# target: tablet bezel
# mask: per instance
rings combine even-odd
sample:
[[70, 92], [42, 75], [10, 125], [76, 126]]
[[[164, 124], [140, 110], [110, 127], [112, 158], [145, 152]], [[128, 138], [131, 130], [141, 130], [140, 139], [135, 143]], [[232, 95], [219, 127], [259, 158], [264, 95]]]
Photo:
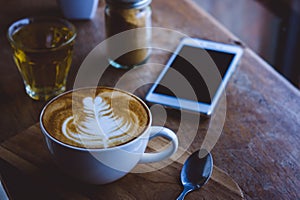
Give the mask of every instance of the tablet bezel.
[[[243, 52], [242, 48], [236, 45], [227, 44], [216, 42], [195, 38], [183, 38], [182, 40], [168, 61], [164, 68], [151, 88], [146, 96], [146, 101], [160, 104], [178, 109], [181, 109], [198, 112], [207, 115], [211, 115], [215, 107], [231, 76], [235, 70], [239, 60]], [[223, 78], [221, 83], [218, 88], [214, 96], [211, 100], [211, 105], [203, 102], [199, 102], [187, 99], [179, 98], [159, 93], [154, 93], [155, 88], [156, 88], [170, 67], [173, 62], [180, 51], [185, 45], [203, 49], [210, 50], [227, 53], [234, 54], [234, 56]]]

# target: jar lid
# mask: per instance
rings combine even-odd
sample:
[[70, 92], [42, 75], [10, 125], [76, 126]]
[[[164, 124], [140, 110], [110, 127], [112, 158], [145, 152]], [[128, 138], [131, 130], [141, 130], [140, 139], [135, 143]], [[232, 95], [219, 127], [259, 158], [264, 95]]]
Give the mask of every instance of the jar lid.
[[141, 8], [147, 6], [151, 3], [152, 0], [106, 0], [106, 3], [112, 6], [124, 8]]

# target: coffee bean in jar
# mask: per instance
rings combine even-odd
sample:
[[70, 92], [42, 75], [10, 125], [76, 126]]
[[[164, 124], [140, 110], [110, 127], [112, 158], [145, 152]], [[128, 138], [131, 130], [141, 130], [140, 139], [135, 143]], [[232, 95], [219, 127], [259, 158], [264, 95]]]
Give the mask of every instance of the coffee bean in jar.
[[[109, 61], [112, 66], [116, 68], [129, 69], [142, 64], [146, 62], [146, 61], [150, 55], [151, 48], [148, 48], [151, 41], [151, 8], [150, 6], [151, 0], [106, 0], [105, 16], [105, 20], [106, 36], [108, 38], [124, 31], [131, 30], [128, 34], [124, 34], [114, 37], [110, 40], [108, 40], [107, 49], [107, 53]], [[117, 55], [120, 51], [121, 53]]]

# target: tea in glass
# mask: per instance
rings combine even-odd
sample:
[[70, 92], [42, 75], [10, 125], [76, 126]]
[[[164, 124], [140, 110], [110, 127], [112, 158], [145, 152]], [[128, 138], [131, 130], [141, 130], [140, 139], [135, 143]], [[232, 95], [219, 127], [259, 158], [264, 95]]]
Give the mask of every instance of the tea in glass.
[[19, 71], [23, 78], [27, 94], [34, 99], [39, 100], [46, 100], [65, 91], [67, 76], [71, 65], [74, 42], [76, 36], [75, 27], [69, 22], [63, 19], [55, 18], [39, 17], [41, 18], [30, 18], [22, 19], [12, 24], [9, 28], [8, 33], [8, 37], [13, 50], [13, 57]]

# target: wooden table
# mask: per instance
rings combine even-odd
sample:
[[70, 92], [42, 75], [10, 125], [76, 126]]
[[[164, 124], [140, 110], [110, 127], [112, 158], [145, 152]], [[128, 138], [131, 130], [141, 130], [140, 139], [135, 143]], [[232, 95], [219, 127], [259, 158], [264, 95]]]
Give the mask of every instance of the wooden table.
[[[189, 0], [182, 0], [164, 1], [154, 0], [152, 4], [153, 12], [153, 25], [179, 31], [190, 36], [241, 45], [244, 49], [244, 54], [238, 67], [226, 89], [227, 111], [222, 134], [212, 151], [216, 167], [211, 181], [199, 191], [190, 194], [186, 199], [241, 199], [244, 195], [245, 199], [300, 199], [300, 173], [300, 138], [299, 134], [300, 126], [300, 93], [258, 56], [208, 14]], [[12, 59], [9, 45], [6, 36], [6, 30], [13, 21], [23, 17], [38, 15], [50, 15], [61, 16], [54, 1], [43, 1], [33, 0], [27, 1], [15, 0], [1, 3], [0, 22], [1, 31], [0, 40], [1, 71], [0, 75], [1, 111], [0, 119], [1, 129], [0, 141], [1, 173], [12, 197], [17, 199], [34, 198], [55, 199], [60, 198], [71, 199], [174, 199], [180, 192], [179, 172], [186, 155], [182, 150], [183, 156], [167, 167], [150, 173], [140, 174], [130, 174], [116, 183], [104, 186], [91, 186], [76, 182], [57, 171], [49, 156], [37, 124], [39, 114], [45, 103], [31, 100], [25, 93], [22, 80]], [[87, 54], [99, 43], [105, 39], [103, 15], [104, 4], [101, 0], [96, 15], [92, 21], [73, 21], [78, 31], [73, 62], [68, 81], [68, 89], [72, 88], [77, 71]], [[195, 134], [189, 128], [193, 123], [186, 121], [180, 122], [181, 112], [168, 109], [166, 126], [178, 132], [178, 123], [185, 123], [183, 129], [186, 135]], [[192, 152], [200, 147], [211, 120], [201, 118], [196, 130], [197, 134], [192, 143], [186, 150]], [[110, 69], [100, 84], [112, 86], [126, 72]], [[144, 66], [137, 70], [137, 74], [148, 80], [154, 80], [161, 69]], [[156, 53], [149, 61], [164, 64], [169, 57]], [[147, 86], [136, 92], [139, 96], [143, 98], [148, 88]], [[217, 111], [215, 117], [219, 117]]]

